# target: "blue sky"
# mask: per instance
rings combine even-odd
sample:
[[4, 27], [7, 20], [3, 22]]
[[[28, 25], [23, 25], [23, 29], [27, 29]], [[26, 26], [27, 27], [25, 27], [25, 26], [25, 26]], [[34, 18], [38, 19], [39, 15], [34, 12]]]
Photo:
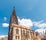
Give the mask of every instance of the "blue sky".
[[[14, 5], [15, 7], [16, 13], [19, 18], [21, 19], [25, 18], [26, 19], [30, 19], [32, 21], [34, 25], [32, 27], [33, 30], [40, 29], [46, 29], [46, 0], [0, 0], [0, 35], [7, 35], [8, 33], [8, 27], [3, 27], [2, 24], [5, 23], [9, 23], [10, 17], [12, 13], [13, 7]], [[4, 17], [6, 17], [7, 20], [5, 21]], [[40, 26], [41, 27], [38, 26], [39, 24]], [[41, 26], [42, 24], [43, 28]], [[37, 25], [36, 26], [36, 24], [37, 24]]]

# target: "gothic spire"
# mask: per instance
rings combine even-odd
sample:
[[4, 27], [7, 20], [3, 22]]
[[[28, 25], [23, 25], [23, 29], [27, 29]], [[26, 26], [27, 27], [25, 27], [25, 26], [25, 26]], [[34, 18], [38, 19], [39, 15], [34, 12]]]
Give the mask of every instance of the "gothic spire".
[[13, 23], [18, 24], [18, 21], [15, 10], [15, 7], [13, 7], [12, 15], [11, 16], [10, 23]]

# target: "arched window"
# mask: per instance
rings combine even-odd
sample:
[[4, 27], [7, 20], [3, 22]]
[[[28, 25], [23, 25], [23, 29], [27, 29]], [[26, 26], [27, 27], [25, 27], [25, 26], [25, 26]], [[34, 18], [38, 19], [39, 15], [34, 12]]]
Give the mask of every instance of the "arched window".
[[27, 31], [27, 38], [29, 38], [29, 31]]
[[16, 34], [19, 34], [19, 29], [16, 29]]
[[23, 34], [25, 34], [25, 30], [23, 30]]

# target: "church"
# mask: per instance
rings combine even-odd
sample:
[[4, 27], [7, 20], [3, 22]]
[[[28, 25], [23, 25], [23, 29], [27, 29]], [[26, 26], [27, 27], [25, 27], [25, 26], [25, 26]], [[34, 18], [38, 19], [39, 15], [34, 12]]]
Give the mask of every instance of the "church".
[[13, 8], [12, 14], [10, 18], [9, 28], [8, 35], [8, 40], [34, 40], [34, 33], [36, 33], [32, 30], [23, 25], [19, 25], [18, 22], [18, 20], [16, 14], [15, 8]]

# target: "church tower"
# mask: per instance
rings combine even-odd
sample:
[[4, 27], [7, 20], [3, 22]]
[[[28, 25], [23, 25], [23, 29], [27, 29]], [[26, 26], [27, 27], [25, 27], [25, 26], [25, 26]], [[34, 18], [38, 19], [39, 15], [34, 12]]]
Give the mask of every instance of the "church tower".
[[32, 39], [31, 36], [31, 30], [25, 26], [24, 25], [20, 25], [18, 24], [18, 20], [16, 15], [15, 8], [13, 8], [13, 10], [10, 20], [9, 27], [8, 36], [8, 40], [31, 40]]
[[12, 40], [13, 28], [12, 24], [17, 24], [18, 26], [18, 21], [15, 10], [15, 7], [13, 7], [12, 15], [11, 16], [9, 26], [8, 36], [8, 40]]

